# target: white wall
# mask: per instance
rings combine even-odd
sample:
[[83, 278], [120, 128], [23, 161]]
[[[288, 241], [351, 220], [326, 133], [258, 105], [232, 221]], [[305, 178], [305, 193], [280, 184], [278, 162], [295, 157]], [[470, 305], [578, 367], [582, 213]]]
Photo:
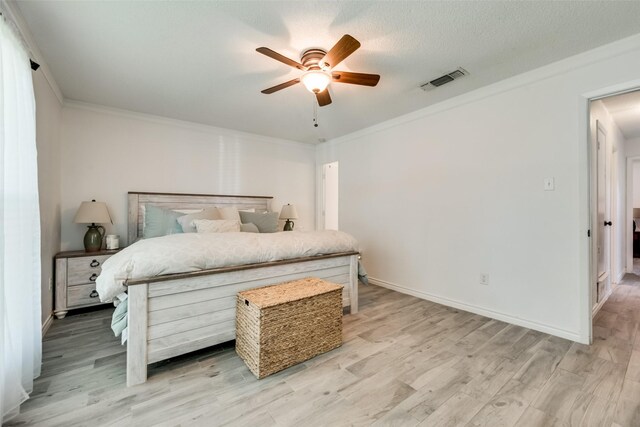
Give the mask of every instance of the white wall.
[[626, 140], [625, 147], [626, 156], [629, 157], [639, 157], [640, 155], [640, 138], [631, 138]]
[[288, 203], [295, 204], [300, 217], [296, 222], [296, 230], [315, 229], [315, 150], [312, 146], [222, 129], [144, 115], [70, 103], [63, 108], [62, 147], [62, 185], [61, 220], [63, 249], [81, 249], [85, 226], [71, 222], [81, 201], [94, 199], [107, 202], [114, 224], [106, 227], [108, 233], [120, 234], [122, 243], [127, 240], [127, 191], [139, 191], [274, 196], [271, 209], [279, 211], [282, 205]]
[[60, 127], [62, 112], [62, 107], [42, 72], [33, 72], [34, 87], [36, 102], [36, 134], [38, 157], [38, 173], [41, 225], [41, 299], [42, 319], [43, 323], [50, 317], [53, 307], [53, 294], [49, 286], [49, 281], [53, 276], [53, 257], [60, 249], [60, 200], [61, 196], [60, 187]]
[[[612, 203], [614, 211], [612, 213], [614, 216], [612, 220], [614, 223], [613, 227], [614, 238], [612, 276], [614, 283], [619, 284], [627, 270], [627, 241], [632, 240], [632, 236], [629, 232], [629, 224], [627, 221], [627, 180], [626, 175], [627, 164], [625, 152], [625, 139], [622, 133], [616, 124], [612, 121], [614, 142], [612, 186], [613, 194], [613, 198]], [[633, 269], [631, 264], [628, 269]]]
[[[640, 208], [640, 161], [633, 162], [633, 179], [634, 177], [633, 194], [632, 198], [633, 200], [633, 207]], [[625, 146], [625, 151], [626, 157], [640, 157], [640, 138], [633, 138], [626, 141]], [[634, 184], [637, 182], [637, 185]]]
[[640, 162], [633, 162], [633, 171], [634, 185], [637, 181], [638, 185], [633, 186], [633, 207], [640, 208]]
[[[318, 165], [330, 161], [340, 161], [340, 229], [353, 233], [361, 243], [364, 262], [374, 282], [416, 295], [587, 343], [590, 335], [589, 276], [589, 241], [588, 128], [587, 99], [633, 85], [640, 86], [640, 37], [636, 36], [513, 78], [374, 127], [328, 142], [318, 148]], [[555, 191], [543, 191], [544, 177], [555, 177]], [[479, 285], [480, 273], [490, 274], [490, 286]]]

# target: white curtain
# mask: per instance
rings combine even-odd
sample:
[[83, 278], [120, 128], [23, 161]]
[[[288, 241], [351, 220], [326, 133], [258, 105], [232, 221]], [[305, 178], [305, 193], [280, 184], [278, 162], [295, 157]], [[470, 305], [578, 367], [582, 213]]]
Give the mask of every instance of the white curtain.
[[40, 292], [40, 232], [37, 178], [37, 165], [34, 90], [28, 54], [16, 33], [4, 19], [0, 18], [0, 245], [0, 411], [3, 423], [16, 415], [22, 402], [27, 399], [33, 388], [33, 379], [40, 374], [41, 357]]

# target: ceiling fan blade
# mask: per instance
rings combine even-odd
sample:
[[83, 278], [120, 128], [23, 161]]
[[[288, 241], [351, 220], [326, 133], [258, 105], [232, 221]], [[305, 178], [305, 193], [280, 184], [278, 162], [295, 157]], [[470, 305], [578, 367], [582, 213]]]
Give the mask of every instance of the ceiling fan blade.
[[275, 92], [286, 88], [296, 84], [300, 82], [300, 78], [297, 78], [280, 84], [261, 91], [261, 93], [266, 94], [270, 94]]
[[331, 104], [332, 102], [328, 89], [326, 89], [322, 92], [318, 93], [316, 93], [316, 96], [319, 106], [325, 106]]
[[280, 54], [266, 47], [260, 47], [255, 50], [271, 58], [290, 66], [304, 71], [308, 70], [303, 65]]
[[335, 71], [331, 73], [332, 75], [332, 81], [338, 83], [344, 83], [360, 85], [371, 86], [376, 86], [380, 80], [380, 76], [375, 74], [358, 73], [341, 71]]
[[327, 70], [333, 68], [358, 49], [362, 45], [357, 40], [349, 35], [347, 34], [342, 37], [320, 61], [319, 65], [323, 70]]

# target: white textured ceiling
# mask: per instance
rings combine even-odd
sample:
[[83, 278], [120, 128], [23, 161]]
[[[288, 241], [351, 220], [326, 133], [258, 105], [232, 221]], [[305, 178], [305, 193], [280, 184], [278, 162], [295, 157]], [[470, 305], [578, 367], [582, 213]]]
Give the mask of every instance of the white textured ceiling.
[[640, 138], [640, 91], [635, 91], [624, 94], [614, 96], [603, 99], [604, 104], [623, 134], [627, 139], [636, 138]]
[[[473, 89], [639, 32], [640, 2], [473, 2], [271, 1], [44, 1], [30, 0], [17, 3], [65, 98], [304, 142], [316, 143], [319, 138], [331, 139], [426, 106]], [[329, 48], [346, 32], [359, 40], [363, 46], [336, 69], [381, 74], [381, 80], [377, 88], [332, 84], [333, 104], [319, 109], [319, 128], [312, 127], [314, 96], [298, 85], [271, 95], [262, 95], [260, 90], [293, 78], [302, 73], [255, 52], [256, 47], [265, 46], [297, 60], [302, 51], [310, 47]], [[430, 92], [423, 92], [417, 86], [459, 66], [466, 68], [472, 75]]]

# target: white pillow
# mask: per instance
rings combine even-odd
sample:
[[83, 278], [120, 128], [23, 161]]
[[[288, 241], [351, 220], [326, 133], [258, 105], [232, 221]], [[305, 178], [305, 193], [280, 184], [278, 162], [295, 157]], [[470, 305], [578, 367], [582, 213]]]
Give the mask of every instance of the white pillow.
[[200, 219], [196, 219], [192, 221], [196, 228], [198, 233], [214, 233], [237, 232], [241, 232], [240, 220], [218, 220]]
[[217, 209], [218, 208], [208, 208], [201, 211], [194, 213], [185, 215], [178, 218], [178, 222], [182, 228], [184, 233], [193, 233], [197, 232], [195, 225], [193, 224], [193, 220], [197, 219], [201, 219], [218, 220], [222, 219]]
[[221, 219], [226, 220], [236, 220], [240, 222], [240, 218], [238, 209], [235, 207], [218, 207], [217, 209]]

